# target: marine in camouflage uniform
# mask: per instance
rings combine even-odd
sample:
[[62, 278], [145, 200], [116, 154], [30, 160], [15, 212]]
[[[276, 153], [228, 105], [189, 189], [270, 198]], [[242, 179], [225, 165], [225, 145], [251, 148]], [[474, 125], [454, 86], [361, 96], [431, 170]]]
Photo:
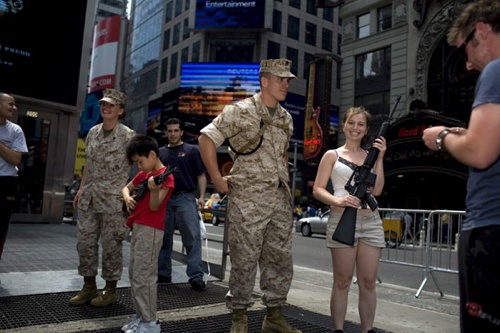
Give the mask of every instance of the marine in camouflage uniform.
[[[254, 304], [252, 297], [258, 265], [261, 273], [260, 282], [263, 303], [269, 308], [262, 328], [267, 332], [300, 332], [287, 324], [281, 313], [281, 306], [285, 303], [292, 279], [293, 269], [291, 246], [292, 234], [292, 199], [289, 185], [288, 154], [289, 141], [293, 128], [292, 117], [277, 101], [284, 100], [290, 79], [295, 78], [290, 72], [291, 61], [284, 59], [274, 59], [261, 61], [261, 75], [266, 75], [266, 80], [261, 79], [262, 91], [254, 96], [225, 107], [221, 114], [202, 130], [199, 141], [201, 154], [212, 179], [217, 188], [216, 179], [222, 179], [217, 165], [215, 149], [228, 139], [231, 147], [229, 151], [234, 163], [229, 173], [225, 178], [229, 191], [227, 214], [231, 267], [229, 282], [229, 291], [226, 298], [228, 308], [234, 311], [231, 332], [247, 332], [248, 320], [246, 309]], [[275, 79], [274, 88], [279, 87], [281, 98], [274, 98], [277, 90], [267, 92], [268, 85], [263, 86], [262, 81], [268, 82]]]
[[[136, 133], [132, 130], [118, 121], [123, 112], [126, 95], [113, 89], [105, 89], [104, 98], [100, 100], [103, 123], [91, 128], [86, 138], [86, 162], [82, 183], [74, 202], [78, 208], [78, 219], [77, 224], [78, 230], [77, 249], [80, 259], [78, 270], [79, 274], [83, 276], [85, 284], [81, 292], [70, 300], [71, 305], [80, 305], [91, 301], [91, 305], [98, 306], [104, 306], [116, 301], [116, 283], [121, 278], [123, 267], [122, 242], [127, 237], [129, 230], [126, 225], [126, 216], [122, 209], [123, 205], [121, 191], [130, 177], [131, 165], [126, 156], [125, 146]], [[99, 238], [102, 246], [102, 278], [107, 282], [102, 294], [98, 296], [95, 278], [98, 273], [99, 259]]]

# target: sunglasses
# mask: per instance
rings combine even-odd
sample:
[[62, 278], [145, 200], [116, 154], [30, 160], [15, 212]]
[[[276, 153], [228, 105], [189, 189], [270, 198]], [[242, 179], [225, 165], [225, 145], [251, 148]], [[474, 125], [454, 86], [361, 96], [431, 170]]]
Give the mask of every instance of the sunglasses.
[[458, 49], [460, 55], [465, 58], [466, 62], [468, 58], [465, 48], [472, 39], [474, 36], [476, 29], [474, 28], [468, 35]]

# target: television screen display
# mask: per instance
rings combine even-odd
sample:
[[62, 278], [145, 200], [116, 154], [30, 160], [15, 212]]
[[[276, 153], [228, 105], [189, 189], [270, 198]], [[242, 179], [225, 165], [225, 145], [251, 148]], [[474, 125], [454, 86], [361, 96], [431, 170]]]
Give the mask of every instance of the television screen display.
[[230, 1], [196, 0], [195, 29], [219, 29], [232, 28], [243, 29], [247, 28], [260, 29], [264, 28], [265, 4], [265, 0], [246, 0]]
[[87, 0], [72, 0], [69, 9], [67, 0], [0, 0], [0, 90], [17, 95], [69, 105], [76, 106], [78, 95], [84, 30], [87, 7]]

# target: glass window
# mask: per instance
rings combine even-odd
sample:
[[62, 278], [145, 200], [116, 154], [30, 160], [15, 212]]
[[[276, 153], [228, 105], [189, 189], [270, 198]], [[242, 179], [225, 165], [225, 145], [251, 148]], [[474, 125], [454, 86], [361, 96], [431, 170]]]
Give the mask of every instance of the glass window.
[[281, 34], [282, 17], [282, 13], [279, 11], [275, 10], [274, 9], [273, 14], [272, 31], [275, 33]]
[[280, 44], [272, 41], [268, 41], [267, 58], [268, 59], [279, 59], [280, 57]]
[[314, 55], [306, 52], [305, 54], [304, 52], [304, 64], [303, 77], [306, 81], [308, 79], [309, 69], [309, 64], [315, 59]]
[[316, 32], [317, 28], [316, 24], [310, 23], [311, 22], [306, 22], [305, 37], [305, 41], [307, 44], [315, 46], [316, 44]]
[[183, 40], [189, 39], [190, 33], [188, 22], [188, 18], [185, 18], [183, 22]]
[[171, 58], [170, 75], [169, 79], [174, 79], [177, 75], [177, 70], [178, 56], [178, 52], [172, 54]]
[[333, 48], [333, 39], [332, 41], [333, 34], [331, 30], [324, 28], [322, 28], [322, 49], [332, 52]]
[[173, 46], [178, 44], [180, 40], [180, 23], [176, 23], [174, 26], [172, 41], [172, 44]]
[[[176, 0], [175, 7], [175, 17], [179, 16], [182, 12], [182, 0]], [[186, 0], [188, 1], [190, 0]]]
[[376, 51], [360, 55], [356, 57], [356, 79], [361, 79], [376, 76], [382, 76], [390, 74], [390, 48], [385, 48]]
[[334, 15], [334, 8], [323, 8], [323, 19], [330, 22], [333, 22]]
[[182, 49], [181, 54], [181, 65], [182, 63], [186, 63], [188, 62], [189, 52], [189, 47], [186, 47]]
[[358, 32], [357, 36], [358, 38], [362, 38], [366, 37], [370, 35], [370, 12], [365, 14], [357, 17], [357, 32]]
[[292, 73], [294, 74], [298, 74], [298, 50], [294, 48], [288, 47], [287, 46], [286, 57], [286, 58], [292, 61], [291, 70]]
[[173, 2], [171, 1], [167, 3], [166, 6], [165, 13], [166, 11], [165, 19], [165, 23], [167, 23], [172, 20], [173, 8]]
[[378, 31], [380, 32], [388, 29], [392, 27], [392, 5], [389, 5], [378, 9]]
[[342, 39], [342, 34], [338, 34], [337, 39], [337, 54], [340, 55], [341, 55], [341, 51]]
[[192, 50], [191, 61], [194, 62], [199, 62], [200, 60], [200, 53], [201, 43], [199, 40], [192, 45]]
[[166, 82], [167, 76], [168, 61], [168, 57], [164, 57], [161, 62], [160, 83], [162, 83]]
[[301, 0], [289, 0], [289, 5], [292, 7], [299, 9], [301, 8]]
[[185, 6], [184, 10], [187, 11], [189, 10], [190, 6], [190, 0], [186, 0], [185, 2]]
[[340, 62], [336, 62], [336, 71], [337, 69], [336, 76], [336, 88], [339, 89], [341, 88], [341, 64]]
[[299, 40], [299, 36], [300, 20], [299, 18], [291, 15], [289, 15], [288, 20], [288, 30], [287, 37], [297, 40]]
[[316, 16], [317, 15], [316, 0], [307, 0], [306, 7], [307, 14], [308, 13]]
[[163, 36], [163, 51], [167, 50], [169, 48], [170, 44], [170, 29], [168, 29], [164, 31]]

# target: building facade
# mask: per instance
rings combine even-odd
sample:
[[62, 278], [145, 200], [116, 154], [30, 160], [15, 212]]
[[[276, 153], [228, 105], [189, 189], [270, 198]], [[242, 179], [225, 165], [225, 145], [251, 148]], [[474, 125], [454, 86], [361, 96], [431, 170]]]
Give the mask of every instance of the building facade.
[[342, 55], [340, 116], [351, 105], [362, 105], [368, 108], [380, 123], [388, 113], [397, 96], [401, 96], [401, 101], [396, 110], [388, 137], [388, 149], [385, 162], [386, 172], [385, 194], [380, 199], [382, 207], [434, 209], [464, 209], [467, 168], [456, 161], [446, 152], [433, 152], [425, 148], [421, 139], [422, 132], [426, 127], [440, 124], [466, 127], [470, 112], [477, 73], [465, 70], [465, 61], [452, 52], [454, 48], [446, 44], [446, 33], [453, 20], [469, 1], [397, 0], [393, 1], [381, 0], [368, 1], [352, 0], [342, 2], [340, 16], [343, 23], [343, 42], [341, 46]]

